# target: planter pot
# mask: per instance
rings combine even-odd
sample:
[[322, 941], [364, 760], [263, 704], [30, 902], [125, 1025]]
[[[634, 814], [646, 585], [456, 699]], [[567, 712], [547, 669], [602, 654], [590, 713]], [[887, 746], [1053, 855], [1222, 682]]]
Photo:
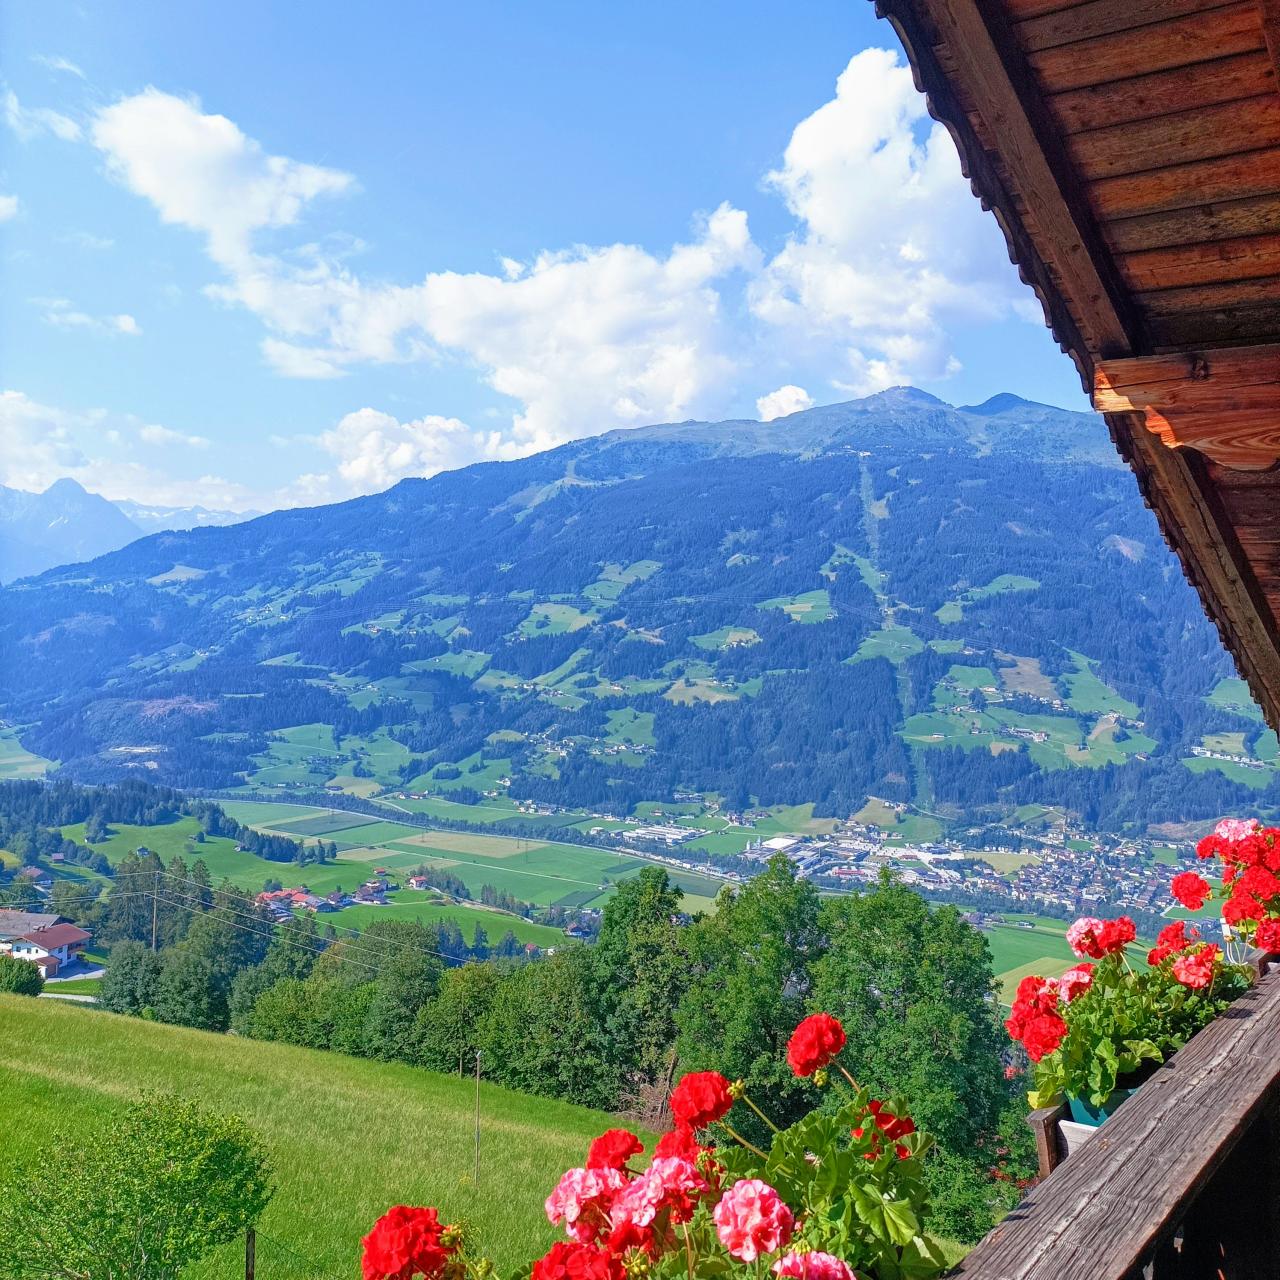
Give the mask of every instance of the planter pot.
[[1101, 1105], [1094, 1105], [1088, 1098], [1067, 1098], [1067, 1107], [1071, 1122], [1081, 1125], [1094, 1128], [1104, 1123], [1124, 1101], [1138, 1091], [1138, 1087], [1117, 1088]]

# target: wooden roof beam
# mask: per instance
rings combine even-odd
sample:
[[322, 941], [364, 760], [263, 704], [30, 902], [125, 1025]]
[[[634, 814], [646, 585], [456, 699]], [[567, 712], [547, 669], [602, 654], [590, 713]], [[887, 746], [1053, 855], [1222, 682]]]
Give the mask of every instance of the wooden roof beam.
[[1280, 460], [1280, 345], [1267, 345], [1100, 361], [1095, 367], [1092, 400], [1098, 412], [1141, 414], [1147, 428], [1169, 447], [1194, 447], [1220, 465], [1246, 470], [1266, 470]]

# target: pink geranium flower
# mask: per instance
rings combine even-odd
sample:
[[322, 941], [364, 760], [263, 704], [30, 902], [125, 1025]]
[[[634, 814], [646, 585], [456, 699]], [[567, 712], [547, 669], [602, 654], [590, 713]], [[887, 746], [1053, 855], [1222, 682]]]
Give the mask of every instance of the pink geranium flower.
[[855, 1273], [843, 1260], [831, 1254], [819, 1251], [803, 1252], [792, 1251], [787, 1253], [772, 1266], [773, 1274], [786, 1280], [855, 1280]]
[[679, 1157], [656, 1158], [646, 1171], [629, 1184], [621, 1195], [614, 1201], [611, 1212], [611, 1224], [616, 1228], [625, 1225], [646, 1227], [653, 1223], [659, 1212], [669, 1208], [671, 1220], [678, 1223], [685, 1222], [691, 1217], [700, 1197], [709, 1191], [709, 1186], [693, 1164]]
[[742, 1179], [727, 1190], [712, 1212], [720, 1241], [731, 1255], [747, 1263], [753, 1262], [760, 1256], [782, 1248], [790, 1241], [794, 1224], [794, 1217], [775, 1189], [758, 1179]]
[[1216, 826], [1214, 834], [1220, 838], [1232, 842], [1238, 842], [1251, 836], [1260, 825], [1259, 821], [1255, 818], [1248, 819], [1224, 819]]
[[575, 1168], [567, 1171], [545, 1202], [546, 1217], [554, 1224], [564, 1222], [567, 1233], [580, 1242], [593, 1244], [608, 1227], [608, 1215], [616, 1198], [628, 1185], [628, 1180], [619, 1170], [611, 1168]]

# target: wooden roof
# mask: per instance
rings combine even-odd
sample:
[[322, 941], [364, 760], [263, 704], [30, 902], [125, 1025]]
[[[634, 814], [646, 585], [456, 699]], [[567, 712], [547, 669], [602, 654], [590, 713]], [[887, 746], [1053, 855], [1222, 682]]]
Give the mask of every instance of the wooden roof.
[[1072, 358], [1168, 538], [1273, 727], [1280, 727], [1280, 211], [1280, 0], [876, 0], [877, 11], [897, 28], [933, 115], [952, 132], [975, 192], [998, 218], [1023, 278], [1038, 294], [1055, 337]]

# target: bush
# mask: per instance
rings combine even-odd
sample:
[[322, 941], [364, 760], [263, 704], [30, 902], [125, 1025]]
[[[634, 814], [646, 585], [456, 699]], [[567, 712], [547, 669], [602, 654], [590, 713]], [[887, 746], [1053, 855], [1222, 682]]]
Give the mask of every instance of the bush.
[[[53, 1276], [79, 1276], [117, 1280], [169, 1280], [220, 1246], [239, 1237], [256, 1222], [272, 1195], [270, 1168], [258, 1137], [236, 1116], [220, 1115], [172, 1095], [150, 1095], [135, 1103], [88, 1142], [68, 1140], [32, 1157], [29, 1167], [11, 1168], [0, 1186], [0, 1273], [8, 1280], [41, 1280]], [[56, 1178], [46, 1176], [51, 1165], [59, 1170]]]
[[39, 996], [44, 986], [44, 979], [36, 964], [10, 955], [0, 955], [0, 992], [5, 992], [30, 996]]

